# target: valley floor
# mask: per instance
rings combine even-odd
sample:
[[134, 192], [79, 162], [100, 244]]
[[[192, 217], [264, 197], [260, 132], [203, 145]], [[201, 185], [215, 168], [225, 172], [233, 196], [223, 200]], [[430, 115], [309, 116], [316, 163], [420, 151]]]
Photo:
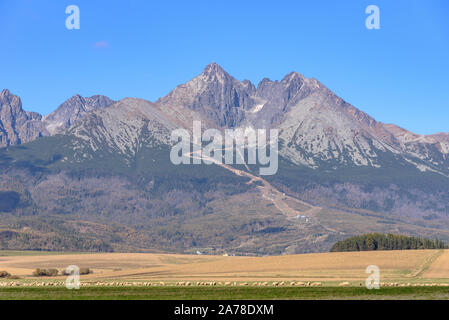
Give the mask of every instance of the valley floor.
[[[400, 251], [346, 252], [257, 257], [217, 256], [133, 253], [74, 253], [66, 254], [58, 253], [22, 252], [0, 251], [0, 271], [7, 271], [18, 279], [0, 279], [0, 299], [416, 299], [449, 299], [449, 250], [406, 250]], [[61, 271], [70, 265], [90, 268], [94, 274], [81, 275], [81, 287], [78, 291], [65, 289], [65, 276], [47, 277], [33, 277], [32, 272], [37, 268], [55, 268]], [[365, 279], [370, 275], [364, 272], [369, 265], [379, 266], [381, 290], [369, 290], [365, 288]]]

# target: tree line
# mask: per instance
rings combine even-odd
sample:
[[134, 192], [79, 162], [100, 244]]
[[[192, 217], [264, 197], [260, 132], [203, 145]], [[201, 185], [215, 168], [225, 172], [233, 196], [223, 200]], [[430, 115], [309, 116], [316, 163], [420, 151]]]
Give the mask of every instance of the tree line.
[[354, 236], [341, 241], [336, 242], [332, 247], [330, 251], [335, 252], [362, 251], [385, 250], [402, 250], [425, 249], [445, 249], [449, 247], [442, 241], [437, 239], [433, 240], [419, 237], [410, 237], [402, 235], [392, 234], [371, 233], [357, 236]]

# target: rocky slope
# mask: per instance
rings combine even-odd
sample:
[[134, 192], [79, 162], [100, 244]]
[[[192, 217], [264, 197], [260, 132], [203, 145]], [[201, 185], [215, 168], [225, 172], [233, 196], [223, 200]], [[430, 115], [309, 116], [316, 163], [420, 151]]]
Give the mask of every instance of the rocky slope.
[[104, 108], [112, 104], [114, 101], [105, 96], [100, 95], [96, 95], [89, 98], [84, 98], [79, 95], [75, 95], [67, 100], [51, 113], [43, 118], [46, 130], [51, 134], [54, 134], [62, 131], [68, 128], [78, 120], [85, 116], [88, 113], [92, 111]]
[[89, 112], [107, 107], [114, 102], [107, 97], [98, 95], [87, 98], [76, 95], [66, 101], [50, 114], [44, 117], [36, 112], [30, 112], [23, 110], [21, 99], [4, 88], [0, 93], [0, 147], [5, 147], [29, 142], [43, 136], [47, 136], [59, 133], [68, 128], [78, 120], [85, 116]]
[[41, 121], [42, 117], [40, 114], [23, 110], [20, 98], [12, 94], [6, 89], [0, 92], [0, 147], [4, 147], [32, 141], [41, 136], [45, 135], [46, 131]]
[[217, 127], [236, 127], [245, 117], [245, 111], [251, 108], [254, 104], [252, 96], [255, 90], [249, 81], [243, 82], [239, 82], [231, 76], [218, 65], [214, 62], [206, 67], [202, 73], [198, 76], [186, 83], [177, 87], [166, 96], [156, 102], [166, 109], [179, 107], [190, 109], [199, 113]]

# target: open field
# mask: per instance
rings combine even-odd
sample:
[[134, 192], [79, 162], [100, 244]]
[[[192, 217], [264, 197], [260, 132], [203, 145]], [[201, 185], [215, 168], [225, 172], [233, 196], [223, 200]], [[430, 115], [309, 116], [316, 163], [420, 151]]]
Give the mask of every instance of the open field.
[[[325, 299], [340, 298], [366, 299], [411, 298], [449, 298], [449, 250], [410, 250], [402, 251], [342, 252], [260, 257], [253, 257], [128, 253], [51, 254], [14, 252], [0, 252], [0, 269], [19, 277], [19, 279], [0, 279], [0, 299], [21, 298], [96, 299], [111, 298], [146, 299], [183, 299], [187, 297], [201, 299], [290, 299], [297, 298], [306, 299], [321, 298]], [[81, 276], [81, 290], [66, 290], [64, 276], [48, 277], [32, 277], [32, 271], [37, 268], [56, 268], [61, 271], [70, 265], [91, 268], [95, 273]], [[380, 270], [382, 288], [378, 290], [368, 290], [363, 286], [367, 277], [365, 270], [368, 265], [377, 265]]]
[[62, 276], [50, 278], [35, 278], [30, 275], [37, 268], [56, 268], [61, 270], [70, 265], [92, 268], [95, 273], [81, 277], [85, 281], [184, 281], [319, 281], [330, 284], [341, 281], [357, 282], [364, 281], [368, 275], [364, 272], [368, 265], [377, 265], [380, 269], [382, 282], [422, 282], [449, 281], [449, 250], [406, 250], [398, 251], [341, 252], [259, 257], [216, 256], [198, 255], [123, 253], [43, 254], [39, 252], [26, 254], [22, 252], [11, 253], [10, 255], [0, 254], [0, 269], [20, 277], [22, 281], [32, 281], [38, 279], [62, 280]]

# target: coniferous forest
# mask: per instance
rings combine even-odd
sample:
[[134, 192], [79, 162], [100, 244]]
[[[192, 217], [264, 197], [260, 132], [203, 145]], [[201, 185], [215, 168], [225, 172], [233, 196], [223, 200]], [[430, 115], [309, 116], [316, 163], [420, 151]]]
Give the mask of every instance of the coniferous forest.
[[427, 249], [445, 249], [449, 247], [442, 241], [437, 239], [433, 240], [423, 238], [403, 236], [405, 235], [390, 234], [373, 233], [356, 236], [354, 236], [344, 240], [336, 242], [332, 247], [330, 251], [333, 252], [366, 251], [381, 250], [404, 250]]

